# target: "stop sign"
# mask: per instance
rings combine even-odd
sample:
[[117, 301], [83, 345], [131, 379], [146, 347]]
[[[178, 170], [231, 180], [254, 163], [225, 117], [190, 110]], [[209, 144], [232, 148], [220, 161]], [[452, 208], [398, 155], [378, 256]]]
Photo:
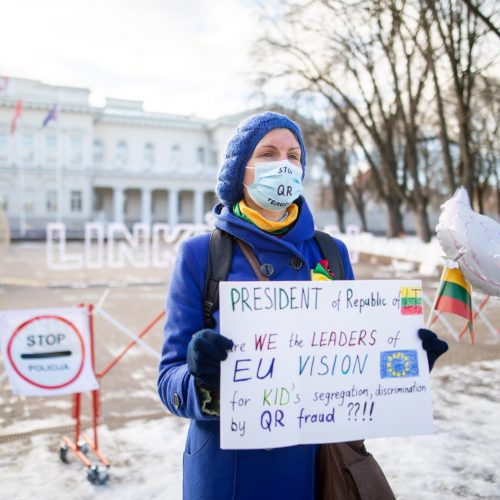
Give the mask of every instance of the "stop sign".
[[6, 370], [13, 392], [30, 396], [69, 394], [97, 389], [99, 385], [95, 376], [92, 358], [92, 340], [90, 332], [88, 310], [83, 307], [0, 311], [0, 346]]
[[15, 330], [10, 339], [7, 349], [8, 357], [16, 373], [25, 381], [37, 387], [49, 389], [62, 388], [72, 383], [80, 374], [83, 368], [85, 356], [85, 349], [82, 336], [74, 324], [63, 317], [48, 315], [34, 317], [24, 322]]

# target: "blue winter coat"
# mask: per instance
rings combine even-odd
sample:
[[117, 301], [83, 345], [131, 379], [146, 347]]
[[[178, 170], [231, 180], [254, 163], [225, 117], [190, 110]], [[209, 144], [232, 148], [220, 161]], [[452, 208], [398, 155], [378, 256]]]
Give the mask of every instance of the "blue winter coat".
[[[164, 342], [159, 370], [158, 389], [161, 400], [173, 414], [191, 419], [183, 460], [183, 492], [185, 500], [268, 499], [306, 500], [314, 498], [317, 445], [305, 445], [266, 450], [220, 450], [219, 418], [202, 413], [194, 378], [188, 371], [186, 363], [187, 346], [193, 334], [204, 327], [202, 304], [208, 246], [210, 234], [204, 234], [187, 240], [181, 245], [171, 279], [167, 304], [167, 318], [164, 333]], [[280, 238], [268, 234], [233, 215], [227, 207], [215, 207], [216, 226], [241, 239], [250, 245], [261, 263], [271, 263], [275, 271], [270, 280], [310, 280], [310, 272], [323, 257], [314, 239], [314, 222], [306, 201], [301, 198], [298, 218], [291, 230]], [[234, 245], [232, 265], [227, 280], [232, 281], [255, 281], [256, 276], [238, 246]], [[341, 241], [335, 240], [341, 254], [345, 271], [345, 279], [354, 279], [347, 249]], [[219, 329], [218, 313], [215, 313], [216, 331]], [[297, 257], [304, 265], [298, 270]]]

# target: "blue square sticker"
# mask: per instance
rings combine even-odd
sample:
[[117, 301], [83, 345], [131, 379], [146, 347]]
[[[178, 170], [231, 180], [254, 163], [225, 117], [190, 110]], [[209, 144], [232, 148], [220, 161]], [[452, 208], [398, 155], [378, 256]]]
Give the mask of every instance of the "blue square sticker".
[[400, 350], [398, 351], [385, 351], [380, 353], [380, 372], [381, 378], [396, 378], [413, 377], [419, 375], [418, 362], [418, 355], [416, 350]]

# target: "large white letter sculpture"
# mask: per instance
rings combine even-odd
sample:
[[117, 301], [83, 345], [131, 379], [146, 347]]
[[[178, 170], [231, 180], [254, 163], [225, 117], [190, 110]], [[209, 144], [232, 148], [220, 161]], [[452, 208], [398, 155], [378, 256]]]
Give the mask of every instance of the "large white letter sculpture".
[[46, 257], [47, 267], [54, 270], [97, 269], [105, 267], [116, 268], [121, 268], [127, 265], [138, 268], [154, 267], [163, 268], [169, 265], [174, 258], [177, 250], [176, 245], [181, 241], [193, 235], [211, 231], [211, 227], [207, 225], [181, 224], [171, 227], [166, 224], [154, 224], [151, 228], [148, 224], [137, 223], [132, 226], [131, 233], [123, 223], [111, 223], [107, 225], [107, 231], [102, 223], [85, 223], [84, 240], [84, 254], [68, 253], [66, 242], [66, 226], [62, 223], [47, 223]]

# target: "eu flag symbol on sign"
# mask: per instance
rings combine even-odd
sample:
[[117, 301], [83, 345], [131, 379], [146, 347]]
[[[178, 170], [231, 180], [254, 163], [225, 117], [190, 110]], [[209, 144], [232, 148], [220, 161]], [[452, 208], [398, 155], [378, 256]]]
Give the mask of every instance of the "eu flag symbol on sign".
[[399, 350], [397, 351], [386, 351], [380, 353], [380, 370], [381, 378], [397, 378], [419, 376], [418, 363], [418, 358], [417, 351], [413, 350]]

